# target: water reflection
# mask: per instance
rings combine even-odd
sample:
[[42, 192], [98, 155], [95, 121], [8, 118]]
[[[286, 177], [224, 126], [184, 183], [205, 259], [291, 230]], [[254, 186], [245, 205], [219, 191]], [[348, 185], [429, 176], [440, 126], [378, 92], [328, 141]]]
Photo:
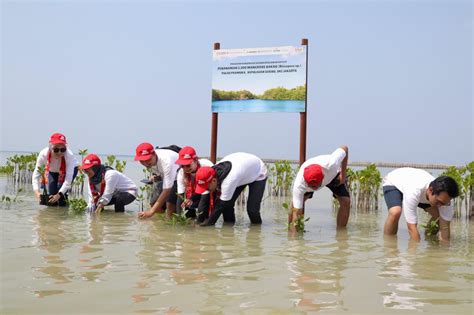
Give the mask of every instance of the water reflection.
[[344, 289], [342, 282], [345, 277], [342, 272], [346, 269], [349, 252], [348, 234], [347, 230], [336, 230], [335, 241], [329, 244], [317, 244], [313, 247], [308, 245], [308, 243], [302, 239], [292, 241], [290, 251], [290, 259], [288, 263], [288, 270], [294, 275], [290, 279], [290, 290], [298, 296], [294, 301], [297, 308], [303, 311], [310, 311], [314, 312], [323, 310], [343, 308], [344, 304], [342, 297], [342, 292]]
[[[64, 209], [54, 208], [44, 208], [39, 210], [37, 214], [34, 218], [35, 228], [35, 236], [33, 240], [33, 245], [46, 252], [42, 257], [44, 265], [33, 269], [43, 274], [34, 278], [44, 280], [45, 278], [45, 284], [50, 284], [51, 279], [55, 285], [61, 285], [71, 282], [74, 274], [67, 264], [67, 258], [62, 258], [62, 252], [67, 244], [70, 244], [71, 238], [67, 238], [68, 232], [65, 223], [67, 218], [67, 214]], [[46, 296], [64, 293], [64, 290], [34, 290], [35, 294], [41, 298]]]

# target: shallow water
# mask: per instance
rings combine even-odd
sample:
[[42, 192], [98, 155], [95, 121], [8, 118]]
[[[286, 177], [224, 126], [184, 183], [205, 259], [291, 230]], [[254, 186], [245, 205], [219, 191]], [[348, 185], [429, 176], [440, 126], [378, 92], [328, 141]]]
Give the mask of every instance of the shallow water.
[[[414, 311], [471, 314], [473, 293], [473, 223], [465, 220], [453, 222], [451, 246], [444, 246], [424, 240], [418, 244], [411, 243], [403, 221], [397, 238], [384, 239], [382, 231], [387, 209], [383, 207], [376, 213], [352, 213], [347, 230], [336, 232], [329, 192], [319, 192], [307, 204], [307, 232], [301, 236], [290, 236], [286, 230], [286, 212], [281, 206], [282, 200], [266, 198], [262, 208], [264, 225], [250, 226], [244, 209], [238, 209], [237, 226], [195, 227], [171, 227], [156, 219], [138, 220], [134, 210], [119, 215], [107, 210], [99, 216], [73, 215], [60, 208], [48, 208], [35, 205], [30, 188], [20, 196], [21, 202], [1, 209], [1, 314], [126, 313], [237, 313], [250, 314], [343, 313], [377, 314], [384, 313], [408, 313]], [[136, 165], [128, 164], [127, 169], [137, 183], [141, 171]], [[0, 195], [8, 189], [6, 178], [0, 176]], [[130, 209], [135, 210], [139, 207], [135, 204]]]

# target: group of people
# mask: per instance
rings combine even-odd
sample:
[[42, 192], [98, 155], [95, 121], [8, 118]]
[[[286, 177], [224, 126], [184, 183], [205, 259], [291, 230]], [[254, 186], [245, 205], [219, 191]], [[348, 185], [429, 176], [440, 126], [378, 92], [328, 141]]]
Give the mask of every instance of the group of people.
[[[215, 165], [209, 160], [198, 157], [194, 148], [189, 146], [181, 148], [176, 146], [156, 148], [151, 143], [142, 143], [137, 146], [134, 159], [142, 164], [151, 174], [149, 184], [153, 185], [149, 209], [138, 214], [141, 219], [151, 217], [158, 212], [165, 212], [169, 215], [183, 211], [187, 217], [195, 218], [197, 224], [204, 226], [214, 225], [222, 214], [224, 222], [235, 223], [235, 202], [244, 189], [248, 185], [247, 213], [252, 224], [262, 224], [260, 209], [268, 177], [266, 165], [260, 158], [252, 154], [240, 152], [227, 155]], [[404, 214], [410, 236], [413, 240], [421, 240], [417, 225], [417, 207], [421, 208], [431, 215], [431, 221], [439, 221], [439, 239], [448, 241], [450, 237], [450, 225], [454, 212], [450, 201], [459, 195], [459, 189], [455, 180], [447, 176], [434, 177], [426, 171], [412, 168], [400, 168], [394, 170], [384, 177], [382, 185], [388, 213], [384, 228], [384, 234], [397, 234], [399, 218]], [[329, 188], [339, 203], [337, 215], [337, 228], [343, 228], [347, 225], [350, 214], [351, 199], [346, 182], [346, 170], [348, 162], [348, 146], [342, 146], [330, 154], [317, 156], [309, 159], [300, 166], [292, 186], [292, 201], [288, 218], [290, 229], [294, 229], [294, 224], [300, 217], [304, 217], [304, 205], [306, 200], [313, 197], [314, 192], [324, 187]], [[37, 198], [47, 194], [49, 205], [65, 204], [68, 192], [78, 172], [79, 166], [72, 152], [67, 146], [66, 136], [56, 132], [49, 138], [49, 145], [39, 153], [33, 176], [33, 188]], [[94, 154], [89, 154], [83, 159], [80, 169], [88, 176], [89, 182], [88, 193], [89, 197], [88, 206], [91, 211], [100, 212], [105, 206], [114, 205], [115, 212], [124, 212], [125, 206], [136, 200], [138, 188], [130, 178], [108, 166], [103, 165], [99, 157]]]

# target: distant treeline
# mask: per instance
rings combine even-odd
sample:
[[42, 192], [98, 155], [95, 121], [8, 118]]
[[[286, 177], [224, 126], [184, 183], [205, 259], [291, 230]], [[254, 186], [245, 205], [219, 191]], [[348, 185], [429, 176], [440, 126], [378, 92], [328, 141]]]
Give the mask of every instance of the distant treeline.
[[304, 85], [292, 89], [288, 89], [281, 87], [279, 87], [267, 90], [261, 95], [256, 95], [247, 90], [233, 91], [226, 91], [214, 89], [212, 91], [212, 101], [229, 100], [248, 100], [252, 99], [271, 100], [297, 100], [304, 101], [306, 94], [306, 89]]

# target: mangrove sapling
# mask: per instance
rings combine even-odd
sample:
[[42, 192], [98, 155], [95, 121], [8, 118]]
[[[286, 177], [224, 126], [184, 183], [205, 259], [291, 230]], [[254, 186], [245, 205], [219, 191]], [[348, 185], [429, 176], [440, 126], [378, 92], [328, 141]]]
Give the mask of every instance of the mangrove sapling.
[[69, 206], [69, 210], [73, 212], [75, 214], [81, 214], [85, 213], [88, 207], [87, 203], [84, 199], [80, 198], [76, 199], [69, 199], [68, 202]]
[[425, 235], [430, 236], [436, 236], [439, 231], [439, 218], [435, 219], [430, 219], [427, 224], [422, 224], [421, 227], [425, 229]]
[[[301, 215], [293, 222], [292, 223], [288, 223], [288, 229], [295, 227], [295, 230], [298, 232], [302, 233], [306, 232], [305, 227], [305, 222], [309, 221], [310, 218], [309, 217], [305, 219], [303, 215]], [[283, 204], [282, 202], [282, 207], [288, 211], [289, 214], [290, 208], [289, 203], [285, 202]]]

